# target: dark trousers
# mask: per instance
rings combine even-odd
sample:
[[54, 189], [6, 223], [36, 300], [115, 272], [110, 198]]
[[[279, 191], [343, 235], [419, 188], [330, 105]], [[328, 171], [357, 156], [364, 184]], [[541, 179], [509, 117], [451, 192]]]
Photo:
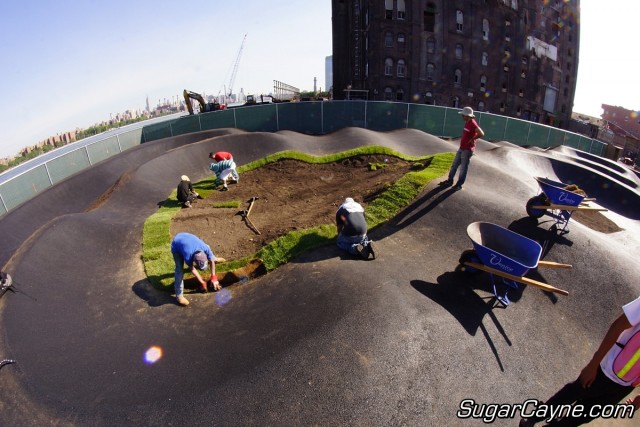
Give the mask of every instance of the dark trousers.
[[583, 388], [578, 379], [571, 383], [568, 383], [546, 402], [547, 405], [566, 405], [579, 404], [584, 406], [584, 417], [576, 418], [565, 417], [559, 420], [554, 419], [547, 425], [552, 426], [579, 426], [587, 423], [594, 419], [589, 413], [590, 408], [596, 405], [604, 405], [617, 404], [629, 394], [634, 388], [633, 386], [627, 386], [621, 385], [610, 380], [599, 367], [596, 378], [589, 388]]

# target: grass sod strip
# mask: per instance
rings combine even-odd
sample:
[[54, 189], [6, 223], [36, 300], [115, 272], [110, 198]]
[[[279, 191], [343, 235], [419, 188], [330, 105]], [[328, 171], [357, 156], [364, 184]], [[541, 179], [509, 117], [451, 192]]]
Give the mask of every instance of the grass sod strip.
[[[285, 151], [273, 154], [239, 167], [238, 172], [243, 173], [280, 160], [291, 159], [313, 164], [329, 163], [360, 155], [389, 155], [414, 163], [414, 171], [407, 173], [367, 205], [365, 213], [370, 230], [394, 217], [402, 209], [413, 201], [430, 181], [441, 176], [449, 170], [455, 153], [446, 153], [423, 157], [407, 156], [394, 150], [378, 146], [368, 146], [326, 156], [317, 157], [294, 151]], [[161, 289], [168, 289], [173, 285], [174, 263], [170, 250], [171, 236], [169, 232], [171, 220], [181, 209], [174, 190], [160, 209], [148, 218], [143, 227], [143, 250], [142, 259], [147, 277], [154, 286]], [[324, 224], [309, 229], [292, 231], [271, 242], [253, 255], [237, 260], [216, 264], [216, 270], [220, 272], [231, 271], [244, 266], [253, 259], [261, 259], [269, 272], [286, 263], [296, 256], [314, 248], [335, 243], [337, 232], [334, 224]], [[192, 185], [204, 199], [215, 189], [215, 178], [211, 177]], [[228, 202], [215, 207], [239, 207], [241, 202], [230, 202], [238, 205], [229, 206]], [[185, 278], [189, 277], [190, 273], [185, 273]], [[425, 164], [429, 165], [425, 168], [421, 168]]]

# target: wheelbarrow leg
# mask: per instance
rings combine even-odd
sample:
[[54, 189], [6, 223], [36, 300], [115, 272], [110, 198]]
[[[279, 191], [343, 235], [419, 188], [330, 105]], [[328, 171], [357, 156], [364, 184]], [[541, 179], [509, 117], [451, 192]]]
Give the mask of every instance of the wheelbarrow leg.
[[496, 286], [494, 275], [491, 273], [489, 273], [495, 297], [505, 308], [510, 305], [510, 301], [508, 297], [508, 291], [510, 287], [517, 289], [519, 285], [515, 282], [504, 278], [501, 279], [505, 286], [504, 293], [500, 294]]

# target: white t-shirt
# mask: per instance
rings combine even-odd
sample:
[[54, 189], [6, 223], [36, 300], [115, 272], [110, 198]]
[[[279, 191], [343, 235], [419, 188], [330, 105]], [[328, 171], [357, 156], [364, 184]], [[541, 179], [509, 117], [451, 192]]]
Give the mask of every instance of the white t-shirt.
[[[616, 342], [621, 343], [626, 343], [636, 332], [640, 331], [640, 296], [637, 299], [623, 306], [623, 311], [632, 327], [622, 332]], [[623, 385], [632, 385], [632, 382], [627, 382], [620, 379], [613, 371], [613, 364], [616, 357], [621, 352], [621, 347], [615, 344], [604, 357], [600, 365], [604, 373], [608, 378], [617, 383]]]

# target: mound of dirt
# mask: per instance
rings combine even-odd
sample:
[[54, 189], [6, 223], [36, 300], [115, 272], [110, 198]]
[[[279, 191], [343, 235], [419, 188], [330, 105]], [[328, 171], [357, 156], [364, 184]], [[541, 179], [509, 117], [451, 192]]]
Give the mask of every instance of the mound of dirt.
[[[311, 164], [294, 160], [282, 160], [242, 174], [238, 184], [230, 184], [227, 192], [216, 191], [210, 196], [193, 204], [192, 208], [183, 209], [174, 217], [170, 231], [172, 235], [182, 232], [189, 232], [198, 236], [210, 245], [214, 254], [230, 261], [254, 254], [265, 245], [292, 230], [300, 230], [323, 224], [334, 224], [336, 210], [346, 197], [352, 197], [366, 206], [366, 202], [411, 170], [412, 164], [395, 157], [382, 155], [363, 155], [325, 164]], [[243, 220], [239, 211], [248, 210], [252, 197], [256, 198], [248, 217], [255, 230]], [[218, 208], [217, 203], [240, 201], [240, 208]]]

